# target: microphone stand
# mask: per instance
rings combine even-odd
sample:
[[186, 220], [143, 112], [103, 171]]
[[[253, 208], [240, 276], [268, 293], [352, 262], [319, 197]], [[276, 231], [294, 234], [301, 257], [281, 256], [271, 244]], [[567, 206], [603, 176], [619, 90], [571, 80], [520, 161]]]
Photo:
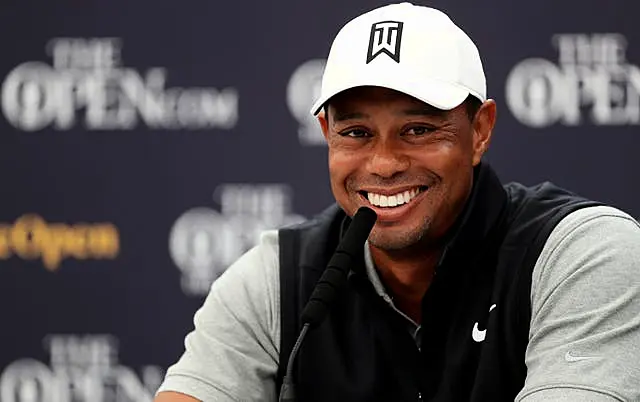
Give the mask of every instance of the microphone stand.
[[344, 236], [333, 255], [304, 308], [301, 315], [303, 326], [289, 357], [285, 376], [280, 391], [279, 402], [296, 402], [295, 383], [293, 377], [294, 360], [309, 329], [317, 327], [325, 317], [331, 304], [335, 302], [339, 294], [346, 288], [348, 271], [353, 259], [358, 253], [367, 239], [378, 217], [372, 209], [362, 206], [356, 213]]

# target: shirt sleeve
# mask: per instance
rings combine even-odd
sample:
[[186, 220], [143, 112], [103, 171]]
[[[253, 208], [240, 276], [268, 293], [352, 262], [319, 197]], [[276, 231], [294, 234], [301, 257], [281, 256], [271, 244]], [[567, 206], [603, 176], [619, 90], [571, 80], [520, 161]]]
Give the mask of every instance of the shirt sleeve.
[[214, 282], [204, 303], [194, 316], [195, 329], [185, 337], [185, 352], [174, 365], [168, 368], [164, 381], [157, 392], [174, 391], [188, 395], [202, 401], [274, 401], [276, 397], [275, 380], [279, 362], [280, 324], [279, 269], [277, 231], [269, 231], [262, 235], [260, 243], [236, 261]]
[[524, 387], [516, 398], [516, 402], [559, 401], [640, 401], [640, 225], [630, 216], [615, 208], [599, 206], [579, 210], [565, 217], [552, 232], [534, 268], [531, 293], [532, 313], [528, 345], [525, 358], [528, 371]]

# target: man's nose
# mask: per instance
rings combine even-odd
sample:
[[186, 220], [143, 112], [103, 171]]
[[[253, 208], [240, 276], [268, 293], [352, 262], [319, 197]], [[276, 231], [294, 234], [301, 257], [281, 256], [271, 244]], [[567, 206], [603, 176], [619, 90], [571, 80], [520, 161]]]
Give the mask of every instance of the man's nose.
[[367, 171], [371, 174], [386, 178], [390, 178], [399, 173], [406, 171], [410, 165], [409, 157], [403, 153], [400, 146], [389, 140], [378, 140], [373, 146], [370, 157], [368, 158], [366, 166]]

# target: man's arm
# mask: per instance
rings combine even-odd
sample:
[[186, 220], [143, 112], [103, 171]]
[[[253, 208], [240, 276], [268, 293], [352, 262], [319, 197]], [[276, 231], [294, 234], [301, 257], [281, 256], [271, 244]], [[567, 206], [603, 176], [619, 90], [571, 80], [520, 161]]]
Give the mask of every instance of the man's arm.
[[605, 402], [640, 400], [640, 227], [634, 219], [618, 210], [610, 207], [594, 207], [580, 210], [563, 219], [549, 238], [534, 270], [532, 289], [532, 315], [528, 346], [525, 357], [528, 370], [524, 388], [516, 398], [517, 402], [560, 401], [582, 401]]
[[166, 392], [161, 392], [157, 394], [156, 399], [155, 397], [154, 402], [202, 402], [197, 399], [187, 395], [181, 393], [169, 391], [164, 391]]
[[280, 327], [278, 243], [276, 230], [263, 234], [259, 245], [252, 249], [231, 265], [223, 275], [215, 281], [203, 305], [194, 316], [195, 329], [185, 337], [185, 351], [177, 363], [169, 368], [154, 402], [233, 401], [275, 401], [275, 381], [279, 360]]

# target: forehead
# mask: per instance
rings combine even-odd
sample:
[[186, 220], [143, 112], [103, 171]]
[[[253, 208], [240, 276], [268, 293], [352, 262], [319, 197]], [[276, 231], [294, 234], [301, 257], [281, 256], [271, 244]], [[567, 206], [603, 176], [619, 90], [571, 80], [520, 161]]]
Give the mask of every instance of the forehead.
[[418, 107], [426, 109], [430, 109], [437, 110], [437, 109], [409, 95], [388, 88], [369, 86], [364, 87], [358, 87], [349, 89], [338, 94], [329, 100], [328, 104], [329, 108], [350, 108], [368, 105], [387, 105], [393, 103], [400, 105]]
[[327, 105], [329, 110], [329, 118], [332, 122], [347, 120], [354, 118], [368, 118], [381, 113], [387, 116], [396, 116], [405, 118], [409, 116], [420, 116], [448, 120], [456, 118], [459, 107], [449, 111], [438, 109], [409, 95], [387, 88], [367, 86], [354, 88], [342, 92], [330, 99]]

